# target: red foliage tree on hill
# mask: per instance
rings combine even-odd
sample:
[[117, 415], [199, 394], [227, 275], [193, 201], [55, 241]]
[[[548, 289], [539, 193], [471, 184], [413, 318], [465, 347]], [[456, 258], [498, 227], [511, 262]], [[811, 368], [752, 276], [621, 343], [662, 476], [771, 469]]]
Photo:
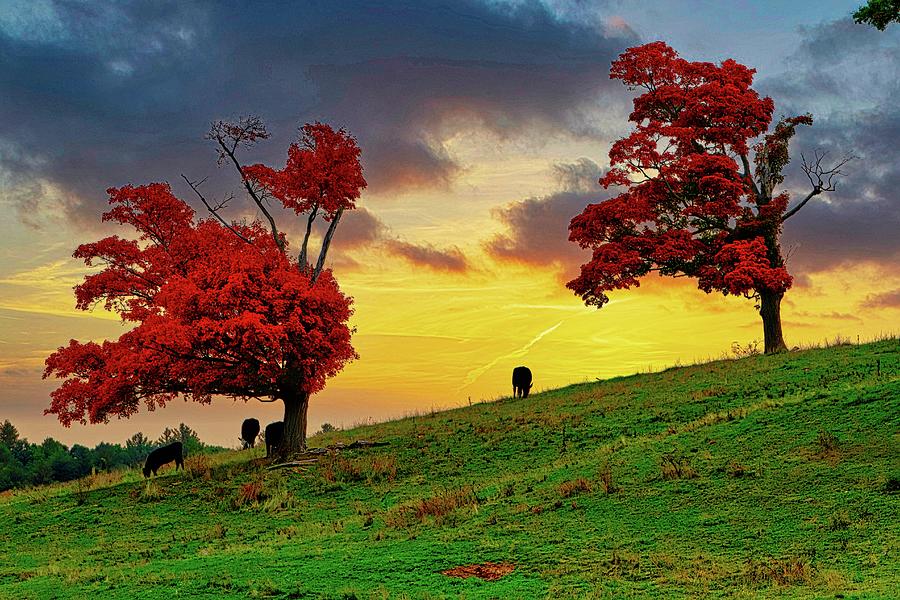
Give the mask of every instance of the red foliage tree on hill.
[[[216, 219], [195, 220], [195, 212], [164, 183], [108, 189], [112, 207], [102, 219], [133, 227], [137, 239], [114, 236], [79, 246], [73, 256], [104, 269], [88, 276], [75, 290], [78, 309], [87, 310], [99, 303], [136, 326], [114, 341], [84, 343], [73, 340], [47, 358], [45, 374], [66, 380], [51, 395], [50, 412], [67, 426], [74, 421], [97, 423], [134, 414], [142, 403], [152, 410], [180, 396], [208, 404], [214, 395], [284, 401], [285, 441], [280, 452], [284, 456], [305, 448], [306, 416], [310, 394], [317, 392], [356, 355], [351, 343], [351, 299], [342, 293], [330, 271], [323, 268], [329, 245], [343, 211], [354, 208], [365, 182], [359, 160], [360, 151], [352, 136], [319, 123], [302, 127], [300, 143], [290, 145], [287, 167], [280, 171], [261, 165], [242, 167], [235, 152], [268, 136], [259, 119], [249, 118], [234, 124], [218, 122], [209, 135], [217, 144], [221, 160], [233, 163], [249, 196], [269, 222], [228, 222], [219, 214], [224, 204], [212, 205], [199, 190], [199, 185], [184, 178]], [[270, 196], [298, 214], [309, 213], [307, 228], [298, 259], [288, 254], [289, 246], [266, 205]], [[330, 224], [315, 266], [307, 264], [306, 255], [313, 222], [320, 213]]]
[[695, 277], [701, 290], [743, 295], [756, 300], [763, 323], [765, 352], [785, 351], [780, 314], [781, 299], [792, 284], [779, 243], [783, 223], [819, 194], [834, 190], [835, 180], [849, 156], [828, 169], [821, 164], [825, 155], [817, 153], [812, 161], [803, 160], [803, 168], [813, 188], [791, 208], [789, 192], [775, 192], [783, 180], [782, 171], [789, 161], [788, 144], [799, 125], [812, 125], [810, 114], [780, 120], [767, 135], [775, 105], [770, 98], [761, 98], [751, 87], [755, 71], [730, 59], [718, 64], [686, 61], [662, 41], [629, 49], [612, 64], [610, 78], [620, 79], [631, 89], [642, 89], [629, 119], [635, 126], [631, 134], [615, 142], [609, 153], [611, 169], [599, 182], [605, 187], [618, 184], [626, 189], [620, 195], [588, 207], [570, 222], [570, 240], [592, 250], [591, 260], [582, 266], [580, 276], [566, 284], [588, 304], [602, 307], [608, 300], [607, 291], [638, 286], [640, 278], [652, 272], [675, 277]]

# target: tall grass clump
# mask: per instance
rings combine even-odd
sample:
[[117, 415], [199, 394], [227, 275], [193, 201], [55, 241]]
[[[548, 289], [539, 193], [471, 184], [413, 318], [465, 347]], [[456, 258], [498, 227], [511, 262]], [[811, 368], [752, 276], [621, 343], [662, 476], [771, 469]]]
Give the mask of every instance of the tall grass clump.
[[478, 499], [472, 486], [468, 485], [458, 488], [441, 490], [436, 494], [428, 498], [421, 499], [415, 502], [392, 509], [385, 515], [385, 521], [388, 526], [397, 528], [406, 527], [416, 523], [424, 523], [431, 520], [438, 525], [447, 523], [455, 512], [462, 508], [471, 507], [477, 510]]

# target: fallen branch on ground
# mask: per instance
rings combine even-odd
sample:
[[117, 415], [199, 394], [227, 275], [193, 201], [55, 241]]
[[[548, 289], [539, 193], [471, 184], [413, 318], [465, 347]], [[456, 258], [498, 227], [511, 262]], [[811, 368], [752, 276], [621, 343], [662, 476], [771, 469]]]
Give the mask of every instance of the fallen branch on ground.
[[317, 463], [319, 459], [313, 458], [308, 459], [304, 459], [290, 462], [281, 463], [269, 466], [266, 470], [273, 470], [277, 469], [286, 468], [306, 466], [312, 465]]
[[297, 460], [269, 466], [268, 470], [312, 465], [318, 461], [318, 457], [336, 451], [361, 448], [376, 447], [389, 445], [390, 443], [383, 441], [356, 440], [348, 444], [345, 444], [341, 442], [321, 448], [310, 448], [305, 452], [297, 455]]

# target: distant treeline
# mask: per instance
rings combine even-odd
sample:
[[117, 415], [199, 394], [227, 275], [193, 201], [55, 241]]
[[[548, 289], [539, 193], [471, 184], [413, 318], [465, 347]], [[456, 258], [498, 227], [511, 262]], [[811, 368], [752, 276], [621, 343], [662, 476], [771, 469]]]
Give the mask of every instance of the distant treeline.
[[201, 451], [205, 452], [223, 450], [218, 447], [202, 443], [196, 432], [182, 422], [176, 429], [166, 428], [158, 440], [151, 440], [141, 433], [136, 433], [122, 445], [102, 442], [92, 449], [77, 443], [70, 448], [51, 438], [47, 438], [40, 444], [34, 444], [20, 437], [17, 429], [7, 419], [0, 427], [0, 490], [67, 481], [85, 476], [97, 471], [104, 471], [141, 464], [152, 449], [177, 440], [183, 443], [185, 455], [189, 456]]

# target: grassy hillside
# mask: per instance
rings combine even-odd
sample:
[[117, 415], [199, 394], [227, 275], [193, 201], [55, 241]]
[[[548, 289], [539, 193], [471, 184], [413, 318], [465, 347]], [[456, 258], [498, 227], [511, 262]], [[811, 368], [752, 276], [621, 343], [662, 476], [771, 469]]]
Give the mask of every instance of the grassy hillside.
[[[260, 449], [189, 459], [186, 474], [170, 472], [146, 484], [137, 472], [97, 476], [80, 482], [0, 495], [0, 598], [168, 598], [172, 597], [347, 598], [579, 598], [584, 597], [897, 598], [900, 588], [900, 342], [889, 340], [862, 346], [845, 346], [708, 364], [567, 387], [518, 400], [511, 399], [319, 436], [313, 446], [357, 439], [388, 441], [389, 446], [342, 452], [309, 467], [266, 471]], [[450, 568], [489, 562], [510, 573], [494, 581], [443, 575]]]

